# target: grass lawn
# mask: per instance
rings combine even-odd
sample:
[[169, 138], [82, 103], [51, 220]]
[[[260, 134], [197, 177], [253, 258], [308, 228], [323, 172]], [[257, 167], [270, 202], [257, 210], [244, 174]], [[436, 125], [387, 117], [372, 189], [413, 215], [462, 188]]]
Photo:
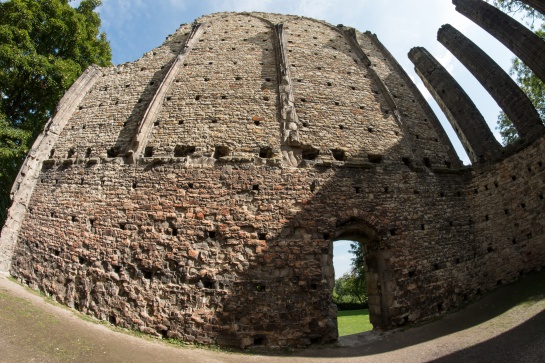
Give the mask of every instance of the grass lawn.
[[372, 326], [369, 321], [369, 312], [368, 309], [358, 310], [338, 311], [338, 328], [339, 336], [343, 336], [355, 334], [367, 331], [372, 330]]

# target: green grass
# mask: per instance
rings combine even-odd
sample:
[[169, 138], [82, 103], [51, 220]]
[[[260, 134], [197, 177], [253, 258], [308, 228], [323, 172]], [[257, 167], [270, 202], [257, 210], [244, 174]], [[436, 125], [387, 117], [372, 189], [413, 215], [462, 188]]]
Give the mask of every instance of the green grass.
[[339, 337], [349, 335], [355, 334], [371, 330], [373, 328], [369, 321], [369, 313], [368, 309], [361, 309], [363, 310], [358, 310], [338, 311], [338, 327]]

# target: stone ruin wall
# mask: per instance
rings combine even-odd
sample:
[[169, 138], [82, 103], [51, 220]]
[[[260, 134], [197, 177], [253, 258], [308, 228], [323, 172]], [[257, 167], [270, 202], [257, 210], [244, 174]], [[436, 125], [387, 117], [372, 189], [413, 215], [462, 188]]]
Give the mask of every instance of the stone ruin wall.
[[191, 25], [184, 25], [166, 41], [164, 45], [145, 54], [138, 61], [100, 69], [100, 74], [90, 92], [77, 107], [76, 111], [70, 119], [69, 125], [63, 129], [55, 146], [47, 159], [89, 159], [114, 157], [122, 153], [123, 149], [131, 140], [137, 129], [138, 125], [174, 59], [181, 49], [187, 33], [191, 30]]
[[[465, 303], [499, 284], [515, 280], [520, 274], [541, 267], [545, 261], [541, 215], [543, 206], [542, 139], [494, 164], [463, 169], [440, 125], [410, 79], [372, 34], [355, 32], [356, 48], [349, 30], [304, 18], [271, 14], [214, 14], [197, 20], [205, 26], [166, 93], [144, 148], [144, 156], [131, 163], [124, 157], [171, 68], [192, 30], [185, 24], [162, 45], [135, 62], [101, 70], [94, 85], [79, 104], [45, 159], [18, 235], [10, 271], [18, 279], [53, 296], [58, 301], [113, 324], [156, 335], [205, 344], [291, 346], [332, 341], [337, 337], [336, 310], [330, 298], [333, 286], [332, 241], [347, 236], [359, 238], [366, 247], [371, 320], [376, 328], [387, 329], [428, 319]], [[297, 125], [298, 144], [283, 142], [278, 64], [281, 52], [288, 56]], [[287, 48], [278, 47], [272, 24], [283, 23]], [[286, 151], [298, 157], [298, 168], [286, 164]]]
[[485, 291], [505, 283], [514, 281], [523, 274], [543, 267], [545, 259], [545, 241], [543, 216], [545, 184], [545, 170], [543, 158], [545, 143], [542, 138], [530, 146], [493, 166], [480, 170], [471, 180], [466, 191], [470, 201], [469, 206], [472, 213], [472, 221], [475, 225], [475, 245], [473, 246], [475, 258], [480, 261], [481, 267], [474, 277], [476, 288]]

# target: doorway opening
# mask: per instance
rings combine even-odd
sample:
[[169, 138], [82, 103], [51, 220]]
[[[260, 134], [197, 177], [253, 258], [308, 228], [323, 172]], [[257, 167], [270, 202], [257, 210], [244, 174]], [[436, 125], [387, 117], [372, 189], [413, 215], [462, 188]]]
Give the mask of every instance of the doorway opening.
[[[341, 279], [347, 274], [357, 275], [358, 270], [365, 280], [361, 281], [361, 275], [357, 286], [363, 287], [358, 292], [357, 287], [351, 300], [360, 304], [361, 310], [366, 309], [361, 305], [366, 304], [367, 314], [363, 319], [364, 312], [356, 313], [364, 323], [357, 323], [352, 314], [342, 304], [335, 304], [338, 308], [338, 330], [341, 336], [352, 334], [343, 327], [343, 320], [348, 320], [361, 332], [372, 329], [386, 330], [389, 325], [388, 303], [391, 299], [388, 287], [388, 271], [385, 252], [379, 248], [381, 239], [377, 230], [364, 222], [351, 219], [346, 223], [338, 225], [336, 230], [331, 239], [330, 256], [331, 275], [329, 279], [333, 297], [339, 302], [339, 291], [335, 291], [336, 280]], [[349, 253], [350, 249], [356, 251], [359, 255], [359, 266], [352, 266], [352, 259], [356, 258], [354, 254]], [[366, 319], [370, 324], [366, 325]], [[359, 293], [360, 298], [355, 295]]]
[[362, 245], [358, 241], [342, 239], [333, 242], [333, 265], [335, 273], [335, 281], [333, 291], [333, 301], [337, 306], [337, 325], [339, 337], [356, 334], [372, 330], [374, 326], [370, 323], [366, 275], [365, 258]]

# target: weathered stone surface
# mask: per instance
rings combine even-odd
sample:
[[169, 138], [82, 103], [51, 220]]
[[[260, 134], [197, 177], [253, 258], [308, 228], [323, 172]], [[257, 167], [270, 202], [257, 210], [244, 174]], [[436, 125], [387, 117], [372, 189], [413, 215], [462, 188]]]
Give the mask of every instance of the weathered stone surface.
[[409, 53], [409, 57], [415, 66], [415, 70], [445, 114], [459, 137], [471, 161], [475, 163], [493, 160], [501, 155], [500, 151], [501, 147], [488, 127], [484, 119], [474, 103], [452, 76], [448, 72], [425, 48], [415, 47]]
[[456, 10], [477, 24], [501, 42], [526, 64], [541, 80], [545, 81], [545, 60], [543, 56], [545, 53], [545, 42], [539, 37], [525, 26], [487, 2], [480, 0], [453, 0], [452, 3], [456, 6]]
[[[375, 62], [376, 68], [396, 101], [403, 114], [408, 133], [414, 139], [415, 153], [424, 152], [418, 156], [422, 162], [426, 157], [431, 164], [442, 168], [447, 165], [458, 168], [462, 165], [445, 131], [430, 106], [407, 74], [391, 54], [379, 40], [377, 36], [369, 32], [358, 36], [364, 49], [369, 49], [371, 59]], [[433, 145], [439, 143], [444, 147], [448, 148], [448, 157], [444, 158], [438, 147]], [[410, 89], [404, 89], [407, 84]], [[425, 118], [419, 118], [422, 114]], [[422, 147], [423, 143], [428, 145]], [[432, 151], [437, 149], [437, 153]]]
[[442, 26], [438, 33], [438, 41], [451, 51], [468, 69], [491, 95], [513, 123], [518, 132], [520, 138], [527, 140], [537, 137], [544, 133], [545, 127], [538, 113], [527, 95], [521, 90], [510, 76], [494, 61], [475, 44], [452, 26], [447, 24]]
[[12, 204], [0, 237], [0, 272], [7, 272], [11, 263], [13, 249], [18, 237], [22, 222], [26, 215], [31, 197], [39, 177], [43, 162], [52, 156], [52, 148], [64, 128], [89, 90], [95, 83], [100, 71], [95, 67], [89, 67], [76, 81], [63, 97], [57, 106], [54, 117], [48, 121], [42, 134], [38, 137], [28, 155], [12, 187], [11, 194]]
[[[336, 308], [331, 298], [334, 281], [332, 241], [352, 237], [365, 248], [371, 322], [379, 330], [425, 320], [452, 309], [496, 286], [544, 265], [543, 164], [545, 141], [541, 138], [498, 163], [463, 169], [443, 131], [409, 78], [374, 35], [332, 26], [312, 19], [275, 14], [222, 13], [201, 17], [198, 37], [192, 25], [184, 25], [162, 45], [135, 62], [99, 70], [65, 124], [55, 117], [52, 126], [59, 127], [59, 137], [42, 149], [35, 184], [28, 192], [28, 202], [14, 203], [11, 212], [19, 226], [6, 226], [1, 233], [13, 242], [9, 249], [0, 243], [5, 268], [27, 285], [43, 290], [62, 303], [117, 325], [160, 336], [203, 344], [297, 346], [336, 340]], [[126, 157], [124, 152], [136, 145], [135, 152]]]
[[129, 156], [134, 163], [134, 152], [138, 158], [144, 154], [144, 148], [153, 127], [154, 123], [158, 122], [158, 115], [163, 105], [166, 101], [166, 94], [172, 87], [175, 78], [182, 68], [186, 57], [200, 37], [203, 31], [202, 24], [197, 23], [193, 27], [191, 31], [187, 36], [181, 49], [179, 54], [172, 63], [169, 70], [161, 82], [146, 111], [139, 125], [136, 133], [128, 151], [130, 154]]

